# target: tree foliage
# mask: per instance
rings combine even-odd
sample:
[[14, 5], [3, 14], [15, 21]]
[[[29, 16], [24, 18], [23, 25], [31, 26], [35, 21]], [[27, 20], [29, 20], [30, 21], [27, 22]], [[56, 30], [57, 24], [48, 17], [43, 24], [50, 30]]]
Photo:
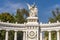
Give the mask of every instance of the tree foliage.
[[14, 40], [14, 31], [12, 30], [10, 30], [8, 34], [8, 40]]
[[60, 12], [59, 8], [56, 8], [55, 12], [53, 9], [52, 13], [53, 17], [50, 17], [49, 19], [50, 23], [51, 21], [52, 23], [58, 21], [56, 20], [60, 21]]
[[12, 23], [13, 21], [14, 23], [14, 18], [10, 13], [6, 12], [2, 13], [0, 15], [0, 20], [4, 22], [7, 22], [8, 21]]
[[18, 23], [22, 23], [26, 22], [26, 17], [30, 16], [29, 15], [28, 11], [25, 9], [17, 9], [17, 12], [15, 18], [16, 16], [16, 20]]
[[2, 30], [0, 32], [0, 40], [5, 40], [5, 32], [6, 31]]

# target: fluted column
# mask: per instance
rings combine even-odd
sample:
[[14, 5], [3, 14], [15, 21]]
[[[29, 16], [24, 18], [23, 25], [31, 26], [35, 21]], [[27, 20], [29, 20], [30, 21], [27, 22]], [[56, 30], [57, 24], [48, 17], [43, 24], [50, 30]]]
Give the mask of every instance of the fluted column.
[[49, 40], [51, 40], [51, 31], [49, 31]]
[[5, 40], [8, 40], [8, 30], [6, 30]]
[[17, 31], [15, 31], [14, 38], [14, 40], [17, 40]]
[[59, 31], [57, 31], [57, 40], [59, 40]]
[[40, 32], [40, 40], [42, 40], [42, 32]]
[[23, 35], [23, 40], [26, 40], [25, 36], [26, 38], [26, 32], [24, 30]]

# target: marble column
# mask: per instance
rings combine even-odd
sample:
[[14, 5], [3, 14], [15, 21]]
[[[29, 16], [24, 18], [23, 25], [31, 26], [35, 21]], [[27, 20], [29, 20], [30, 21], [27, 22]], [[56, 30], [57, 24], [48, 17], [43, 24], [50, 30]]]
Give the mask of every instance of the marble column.
[[51, 40], [51, 31], [49, 31], [49, 40]]
[[42, 40], [42, 32], [40, 32], [40, 40]]
[[57, 40], [59, 40], [59, 31], [57, 31]]
[[23, 35], [23, 40], [26, 40], [25, 36], [26, 38], [26, 32], [24, 30]]
[[15, 31], [14, 38], [14, 40], [17, 40], [17, 31]]
[[6, 30], [5, 40], [8, 40], [8, 30]]
[[37, 30], [37, 40], [39, 40], [39, 34]]

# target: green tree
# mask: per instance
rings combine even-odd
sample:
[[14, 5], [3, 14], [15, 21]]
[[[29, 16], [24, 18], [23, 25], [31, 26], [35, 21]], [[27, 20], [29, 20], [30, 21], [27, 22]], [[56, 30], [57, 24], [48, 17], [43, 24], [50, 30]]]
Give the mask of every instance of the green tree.
[[22, 31], [18, 31], [17, 34], [17, 40], [23, 40], [23, 32]]
[[56, 20], [60, 21], [60, 15], [59, 8], [55, 8], [57, 9], [54, 11], [52, 11], [52, 13], [53, 17], [50, 17], [49, 20], [51, 23], [58, 21]]
[[5, 32], [6, 31], [2, 30], [0, 32], [0, 40], [5, 40]]
[[8, 36], [9, 34], [8, 39], [9, 40], [14, 40], [14, 31], [12, 30], [10, 30]]
[[22, 23], [26, 22], [26, 19], [29, 15], [28, 11], [25, 9], [17, 9], [17, 12], [15, 18], [16, 16], [16, 20], [18, 23]]
[[10, 13], [6, 12], [2, 13], [0, 15], [0, 20], [4, 22], [10, 21], [9, 22], [13, 23], [15, 19], [14, 18]]

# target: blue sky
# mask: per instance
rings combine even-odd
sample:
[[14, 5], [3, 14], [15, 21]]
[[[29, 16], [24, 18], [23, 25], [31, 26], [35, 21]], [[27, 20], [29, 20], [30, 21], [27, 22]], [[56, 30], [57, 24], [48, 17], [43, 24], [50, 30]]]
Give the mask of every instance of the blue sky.
[[17, 9], [19, 8], [22, 9], [20, 8], [24, 8], [28, 9], [26, 3], [32, 4], [31, 5], [35, 2], [36, 5], [38, 9], [38, 13], [39, 21], [44, 23], [47, 22], [48, 22], [49, 17], [52, 17], [51, 11], [54, 10], [55, 10], [56, 7], [59, 7], [60, 9], [60, 0], [0, 0], [0, 13], [4, 12], [8, 12], [12, 14], [15, 14]]

